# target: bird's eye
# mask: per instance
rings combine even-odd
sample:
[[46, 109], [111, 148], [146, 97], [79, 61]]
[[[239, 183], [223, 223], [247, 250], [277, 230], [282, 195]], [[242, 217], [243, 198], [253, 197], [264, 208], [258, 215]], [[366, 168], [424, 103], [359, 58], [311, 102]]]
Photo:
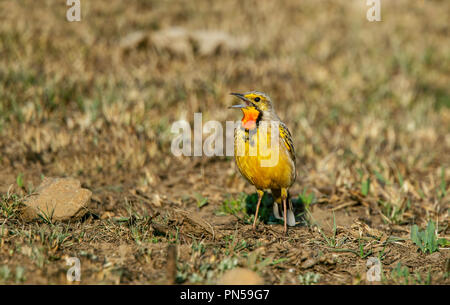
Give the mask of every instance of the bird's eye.
[[259, 102], [260, 101], [260, 97], [258, 97], [254, 98], [255, 103], [256, 102]]

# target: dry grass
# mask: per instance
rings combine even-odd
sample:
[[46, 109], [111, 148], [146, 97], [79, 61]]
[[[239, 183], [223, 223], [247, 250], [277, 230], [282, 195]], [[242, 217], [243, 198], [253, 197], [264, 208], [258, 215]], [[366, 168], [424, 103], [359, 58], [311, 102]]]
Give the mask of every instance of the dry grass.
[[[81, 257], [83, 283], [166, 283], [173, 280], [173, 270], [165, 270], [168, 244], [175, 243], [178, 250], [177, 283], [214, 283], [225, 270], [241, 265], [257, 271], [267, 283], [366, 283], [367, 257], [373, 256], [382, 258], [384, 283], [426, 283], [449, 284], [449, 246], [431, 255], [419, 252], [408, 236], [412, 223], [424, 228], [430, 218], [438, 224], [438, 237], [449, 237], [450, 167], [450, 49], [448, 17], [449, 1], [382, 1], [382, 22], [369, 23], [365, 18], [367, 8], [364, 0], [338, 1], [128, 1], [82, 1], [82, 22], [69, 23], [65, 19], [65, 6], [59, 1], [6, 1], [0, 1], [0, 190], [0, 282], [66, 283], [66, 257]], [[306, 224], [292, 229], [287, 237], [281, 237], [281, 228], [267, 216], [258, 233], [250, 231], [251, 209], [238, 194], [254, 192], [237, 173], [232, 159], [224, 157], [176, 158], [170, 153], [171, 123], [179, 119], [193, 120], [193, 112], [203, 112], [203, 120], [237, 120], [236, 113], [224, 110], [233, 102], [228, 93], [255, 89], [270, 93], [278, 113], [292, 131], [297, 152], [298, 178], [291, 191], [300, 213], [307, 205]], [[22, 197], [38, 185], [42, 176], [73, 176], [94, 192], [90, 216], [76, 223], [22, 223], [16, 213]], [[172, 53], [149, 42], [124, 51], [123, 38], [137, 31], [152, 33], [175, 26], [190, 30], [219, 30], [251, 42], [244, 50], [201, 56], [194, 48]], [[207, 204], [200, 208], [197, 203], [207, 197]], [[15, 181], [22, 174], [23, 186]], [[333, 230], [333, 212], [337, 223]]]

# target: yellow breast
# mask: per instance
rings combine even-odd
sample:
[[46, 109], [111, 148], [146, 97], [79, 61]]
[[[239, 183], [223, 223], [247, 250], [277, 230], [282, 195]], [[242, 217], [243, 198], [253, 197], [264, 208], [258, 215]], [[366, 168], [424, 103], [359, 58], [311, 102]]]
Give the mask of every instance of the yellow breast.
[[260, 128], [248, 131], [238, 127], [235, 132], [235, 157], [236, 163], [242, 175], [258, 189], [274, 189], [287, 188], [292, 185], [295, 179], [295, 163], [292, 159], [278, 132], [275, 137], [271, 134], [271, 130], [270, 126], [264, 130]]

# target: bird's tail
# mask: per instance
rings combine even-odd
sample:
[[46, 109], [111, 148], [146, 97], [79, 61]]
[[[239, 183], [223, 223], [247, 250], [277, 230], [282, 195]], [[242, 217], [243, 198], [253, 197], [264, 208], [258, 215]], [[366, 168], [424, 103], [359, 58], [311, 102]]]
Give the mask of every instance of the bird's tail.
[[[273, 205], [273, 211], [275, 218], [283, 220], [284, 218], [284, 211], [282, 202], [281, 193], [279, 190], [272, 190], [272, 194], [274, 195], [275, 199]], [[287, 202], [287, 225], [291, 226], [295, 226], [296, 224], [294, 211], [293, 206], [288, 193]]]

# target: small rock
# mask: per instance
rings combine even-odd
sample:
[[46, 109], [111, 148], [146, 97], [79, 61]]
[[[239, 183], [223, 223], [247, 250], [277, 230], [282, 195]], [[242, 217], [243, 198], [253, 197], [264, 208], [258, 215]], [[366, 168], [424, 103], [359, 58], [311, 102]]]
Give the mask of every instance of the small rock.
[[172, 55], [186, 58], [190, 58], [194, 55], [205, 56], [210, 56], [217, 55], [221, 53], [238, 53], [246, 49], [250, 44], [250, 40], [244, 36], [237, 37], [225, 32], [213, 30], [207, 30], [189, 31], [188, 29], [177, 27], [171, 27], [153, 33], [148, 37], [153, 47], [161, 52], [166, 52]]
[[218, 280], [218, 284], [223, 285], [260, 285], [264, 284], [263, 279], [256, 273], [248, 269], [242, 268], [234, 268], [236, 269], [229, 270]]
[[130, 33], [121, 39], [119, 43], [120, 47], [121, 48], [123, 52], [127, 52], [133, 49], [138, 49], [136, 48], [144, 47], [147, 43], [148, 38], [148, 34], [145, 33], [141, 31], [136, 31], [138, 32], [134, 32]]
[[103, 213], [100, 218], [103, 220], [106, 219], [110, 219], [114, 217], [116, 215], [113, 212], [107, 211]]
[[225, 32], [219, 31], [208, 31], [204, 30], [202, 31], [196, 31], [191, 34], [191, 39], [192, 43], [196, 46], [198, 54], [201, 56], [207, 56], [216, 55], [222, 52], [226, 52], [237, 53], [248, 47], [250, 41], [244, 37], [234, 37], [229, 34]]
[[435, 263], [439, 262], [439, 261], [441, 258], [441, 253], [437, 252], [436, 252], [432, 254], [430, 254], [427, 258], [427, 259]]
[[22, 214], [22, 218], [26, 221], [30, 221], [38, 218], [40, 214], [51, 219], [51, 221], [61, 221], [80, 218], [87, 212], [87, 206], [93, 193], [89, 190], [81, 188], [80, 181], [72, 178], [45, 178], [34, 194], [33, 194], [24, 201], [25, 207]]
[[155, 48], [161, 51], [167, 52], [173, 56], [188, 57], [192, 57], [192, 48], [189, 42], [189, 34], [184, 28], [173, 27], [156, 32], [151, 34], [150, 38], [152, 43]]
[[151, 200], [152, 204], [156, 206], [157, 207], [161, 207], [161, 205], [162, 201], [160, 196], [158, 195], [160, 194], [154, 194], [151, 196]]
[[25, 246], [22, 246], [20, 251], [21, 251], [22, 254], [28, 257], [32, 257], [31, 256], [33, 252], [31, 247], [27, 245], [23, 245]]
[[319, 262], [318, 261], [318, 260], [314, 258], [308, 258], [307, 260], [302, 263], [301, 267], [302, 269], [306, 269], [310, 268]]

